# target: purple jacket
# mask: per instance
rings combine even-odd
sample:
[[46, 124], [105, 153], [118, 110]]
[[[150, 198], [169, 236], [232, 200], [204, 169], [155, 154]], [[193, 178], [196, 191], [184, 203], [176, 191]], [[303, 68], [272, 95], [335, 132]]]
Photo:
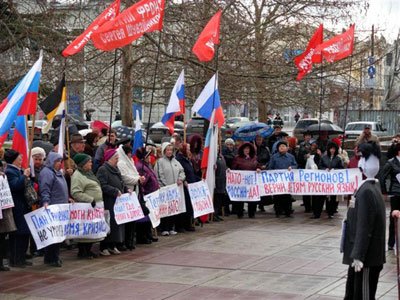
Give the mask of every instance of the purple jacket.
[[136, 168], [140, 175], [145, 177], [145, 180], [143, 184], [141, 184], [141, 192], [145, 195], [149, 194], [159, 189], [159, 185], [157, 177], [154, 171], [149, 165], [149, 164], [140, 160], [135, 162], [135, 164]]

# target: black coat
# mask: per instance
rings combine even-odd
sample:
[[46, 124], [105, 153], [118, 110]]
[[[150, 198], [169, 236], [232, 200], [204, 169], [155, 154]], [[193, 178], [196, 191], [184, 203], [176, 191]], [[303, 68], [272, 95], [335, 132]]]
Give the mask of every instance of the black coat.
[[7, 177], [13, 200], [14, 206], [12, 209], [13, 214], [15, 223], [17, 228], [16, 234], [22, 234], [26, 235], [30, 233], [28, 226], [25, 220], [24, 215], [30, 212], [31, 210], [27, 203], [25, 196], [25, 177], [22, 170], [12, 165], [8, 165], [5, 171]]
[[124, 241], [125, 235], [125, 228], [124, 224], [118, 225], [115, 220], [114, 207], [118, 193], [119, 192], [124, 193], [128, 191], [124, 184], [122, 178], [121, 174], [117, 167], [114, 167], [107, 163], [104, 163], [98, 170], [97, 174], [97, 178], [99, 179], [103, 194], [104, 208], [110, 212], [110, 224], [111, 230], [110, 234], [106, 239], [107, 241], [120, 243]]
[[325, 170], [326, 169], [343, 169], [344, 167], [342, 159], [338, 156], [331, 157], [327, 155], [323, 155], [321, 159], [319, 165], [319, 169]]
[[400, 173], [400, 163], [396, 156], [387, 162], [382, 169], [379, 175], [379, 179], [381, 186], [382, 192], [386, 194], [387, 193], [386, 184], [386, 179], [390, 174], [390, 183], [389, 194], [394, 195], [400, 195], [400, 184], [396, 177], [396, 175]]
[[232, 163], [234, 159], [237, 154], [237, 152], [234, 148], [233, 151], [230, 150], [226, 147], [225, 146], [222, 150], [222, 155], [224, 156], [226, 164], [228, 168], [232, 168]]
[[221, 194], [225, 194], [226, 192], [226, 174], [227, 166], [224, 158], [223, 155], [218, 155], [216, 165], [217, 167], [215, 171], [215, 193]]
[[386, 262], [385, 257], [385, 236], [386, 228], [385, 226], [386, 212], [385, 204], [380, 190], [379, 183], [373, 179], [367, 181], [361, 185], [359, 189], [355, 194], [355, 206], [348, 208], [345, 234], [344, 239], [343, 263], [349, 265], [356, 259], [362, 261], [365, 267], [380, 266]]
[[264, 143], [259, 146], [256, 146], [257, 151], [256, 152], [257, 160], [259, 163], [261, 165], [266, 168], [268, 168], [268, 165], [271, 157], [270, 152], [268, 147], [267, 147]]

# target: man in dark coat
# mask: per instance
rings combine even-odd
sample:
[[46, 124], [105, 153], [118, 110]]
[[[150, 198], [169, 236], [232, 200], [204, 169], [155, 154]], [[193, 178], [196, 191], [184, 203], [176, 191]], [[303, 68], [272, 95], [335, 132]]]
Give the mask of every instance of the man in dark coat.
[[385, 221], [386, 213], [385, 204], [380, 189], [379, 183], [375, 178], [379, 170], [379, 160], [380, 154], [379, 145], [367, 143], [359, 146], [362, 156], [359, 163], [360, 168], [367, 179], [363, 181], [351, 200], [344, 225], [342, 241], [343, 263], [349, 265], [347, 278], [345, 299], [375, 299], [375, 296], [380, 272], [385, 262]]

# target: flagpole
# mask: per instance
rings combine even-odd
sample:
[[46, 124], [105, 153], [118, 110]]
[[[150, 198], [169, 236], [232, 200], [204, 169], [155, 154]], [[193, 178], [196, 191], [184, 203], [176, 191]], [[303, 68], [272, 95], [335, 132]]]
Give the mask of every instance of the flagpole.
[[[347, 95], [345, 111], [344, 122], [344, 128], [345, 128], [347, 120], [348, 113], [348, 109], [350, 97], [350, 89], [351, 81], [352, 63], [352, 59], [353, 55], [350, 55], [350, 64], [348, 82], [347, 91]], [[342, 137], [342, 152], [343, 150], [345, 138], [345, 132], [344, 130]]]
[[149, 135], [150, 123], [151, 119], [152, 109], [154, 98], [154, 93], [156, 82], [156, 78], [158, 69], [160, 53], [162, 33], [162, 30], [159, 31], [159, 36], [157, 48], [156, 62], [155, 67], [153, 79], [152, 91], [151, 96], [150, 106], [149, 111], [148, 120], [146, 132], [146, 137], [145, 144], [147, 144], [148, 139]]
[[111, 100], [110, 115], [109, 122], [109, 126], [108, 139], [110, 142], [111, 128], [113, 113], [114, 99], [115, 83], [116, 72], [117, 56], [117, 47], [114, 51], [114, 59], [113, 74], [112, 83]]

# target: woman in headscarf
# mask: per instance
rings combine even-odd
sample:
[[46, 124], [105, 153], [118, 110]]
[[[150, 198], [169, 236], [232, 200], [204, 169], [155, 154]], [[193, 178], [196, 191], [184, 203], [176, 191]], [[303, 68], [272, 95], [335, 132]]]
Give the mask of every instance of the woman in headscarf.
[[125, 238], [125, 228], [124, 224], [118, 225], [115, 220], [114, 207], [116, 200], [116, 198], [127, 192], [132, 192], [125, 185], [123, 181], [122, 176], [118, 168], [118, 164], [119, 156], [116, 149], [108, 149], [104, 154], [104, 164], [98, 169], [97, 176], [98, 179], [102, 188], [104, 205], [105, 209], [109, 211], [110, 217], [110, 233], [100, 244], [100, 254], [104, 256], [108, 256], [111, 254], [120, 254], [120, 252], [117, 248], [117, 244], [123, 243]]
[[[238, 150], [238, 155], [234, 159], [232, 163], [232, 169], [235, 170], [260, 171], [260, 165], [257, 160], [255, 149], [253, 144], [246, 142], [241, 145]], [[234, 202], [234, 208], [237, 214], [238, 218], [243, 218], [244, 202]], [[250, 219], [255, 217], [256, 208], [258, 202], [248, 202], [248, 215]]]
[[[70, 201], [68, 188], [67, 183], [61, 171], [61, 167], [63, 159], [61, 155], [55, 152], [50, 152], [46, 160], [44, 168], [41, 170], [39, 178], [40, 204], [47, 208], [48, 205], [61, 204], [65, 204]], [[59, 256], [61, 243], [58, 243], [47, 246], [44, 250], [44, 263], [56, 267], [62, 267], [62, 262]]]
[[[77, 166], [77, 169], [72, 176], [71, 181], [71, 194], [75, 201], [81, 203], [90, 203], [94, 207], [103, 208], [104, 206], [101, 186], [99, 181], [92, 171], [92, 158], [88, 155], [83, 153], [79, 153], [74, 156], [74, 161]], [[91, 250], [93, 243], [104, 240], [102, 239], [82, 239], [78, 240], [78, 258], [85, 258], [92, 259], [98, 256]]]
[[5, 171], [8, 181], [14, 203], [14, 207], [12, 208], [15, 224], [18, 229], [9, 235], [10, 251], [10, 266], [23, 268], [27, 266], [31, 266], [32, 262], [26, 260], [25, 255], [28, 249], [30, 233], [29, 229], [24, 217], [25, 214], [30, 212], [31, 210], [27, 203], [25, 196], [25, 181], [30, 177], [30, 168], [24, 169], [22, 167], [22, 155], [14, 150], [10, 149], [5, 152], [4, 156], [7, 166]]

